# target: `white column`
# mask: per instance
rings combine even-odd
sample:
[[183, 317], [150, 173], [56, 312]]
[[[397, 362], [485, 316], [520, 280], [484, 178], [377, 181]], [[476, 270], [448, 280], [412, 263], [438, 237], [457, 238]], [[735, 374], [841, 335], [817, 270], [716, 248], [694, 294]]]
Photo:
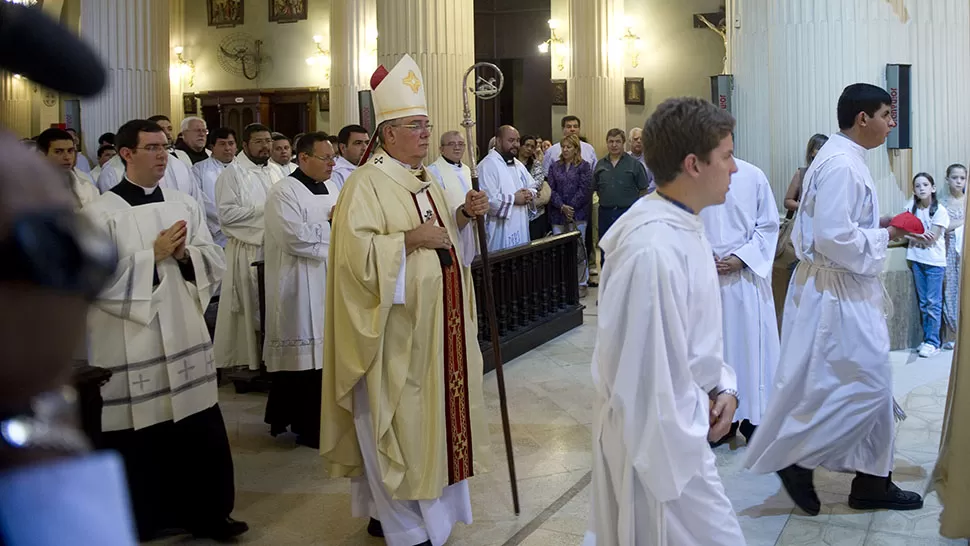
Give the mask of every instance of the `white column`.
[[143, 119], [156, 114], [170, 115], [171, 105], [169, 76], [170, 56], [169, 40], [170, 0], [81, 0], [81, 34], [96, 50], [107, 68], [108, 83], [104, 91], [96, 97], [82, 100], [81, 118], [88, 149], [95, 149], [97, 136], [105, 132], [115, 132], [124, 123], [132, 119]]
[[[735, 76], [735, 112], [738, 119], [737, 155], [762, 167], [770, 178], [779, 207], [792, 175], [804, 161], [805, 147], [811, 134], [837, 132], [836, 105], [844, 86], [861, 81], [885, 87], [885, 64], [913, 64], [913, 131], [912, 172], [925, 171], [932, 173], [940, 187], [947, 164], [965, 161], [970, 138], [970, 109], [965, 96], [970, 84], [970, 38], [965, 29], [970, 20], [970, 4], [965, 0], [935, 0], [931, 2], [906, 2], [879, 0], [747, 0], [734, 2], [735, 21], [729, 23], [732, 71]], [[911, 194], [909, 169], [898, 166], [910, 158], [907, 151], [890, 151], [883, 146], [870, 152], [868, 163], [877, 185], [881, 210], [886, 213], [898, 211]]]
[[330, 50], [332, 58], [331, 69], [330, 104], [330, 130], [335, 133], [346, 125], [359, 124], [358, 91], [369, 89], [369, 80], [377, 66], [377, 27], [376, 0], [332, 0], [330, 18]]
[[473, 0], [377, 0], [378, 62], [390, 70], [404, 54], [409, 54], [421, 68], [425, 81], [430, 118], [436, 129], [428, 160], [433, 162], [438, 154], [438, 135], [450, 130], [461, 130], [460, 124], [463, 118], [462, 75], [475, 63], [474, 40]]
[[606, 154], [606, 133], [612, 128], [625, 128], [625, 108], [623, 100], [623, 50], [618, 38], [623, 35], [622, 20], [622, 0], [569, 0], [568, 29], [570, 74], [567, 80], [567, 91], [568, 113], [580, 117], [582, 124], [582, 133], [596, 149], [598, 157]]
[[190, 93], [195, 90], [189, 86], [191, 74], [187, 73], [183, 74], [179, 69], [174, 49], [177, 45], [183, 47], [183, 58], [190, 62], [193, 52], [185, 48], [184, 22], [185, 14], [185, 0], [170, 0], [169, 17], [170, 22], [169, 29], [168, 50], [170, 67], [169, 71], [170, 99], [169, 105], [170, 119], [177, 135], [182, 121], [185, 117], [182, 97], [182, 93]]
[[0, 127], [15, 134], [18, 138], [29, 138], [31, 134], [31, 104], [30, 83], [25, 79], [10, 73], [0, 71]]

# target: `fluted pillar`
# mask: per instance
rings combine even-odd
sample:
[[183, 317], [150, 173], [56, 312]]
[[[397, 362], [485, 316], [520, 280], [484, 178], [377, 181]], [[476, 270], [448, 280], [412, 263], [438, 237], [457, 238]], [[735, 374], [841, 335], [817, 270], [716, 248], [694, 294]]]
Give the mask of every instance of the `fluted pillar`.
[[330, 95], [330, 125], [332, 133], [347, 125], [359, 123], [358, 91], [369, 89], [369, 80], [377, 66], [377, 29], [376, 0], [332, 0], [330, 16], [331, 40], [330, 51], [332, 57]]
[[29, 138], [31, 134], [31, 115], [30, 82], [11, 73], [0, 71], [0, 127], [13, 133], [20, 138]]
[[103, 132], [114, 132], [124, 123], [132, 119], [143, 119], [156, 114], [170, 115], [171, 105], [169, 76], [170, 56], [170, 0], [81, 0], [81, 34], [97, 51], [107, 68], [108, 82], [104, 91], [96, 97], [82, 100], [81, 117], [87, 149], [97, 149], [95, 139]]
[[881, 209], [886, 212], [897, 211], [911, 195], [910, 173], [925, 171], [932, 173], [940, 186], [948, 164], [965, 160], [970, 138], [967, 131], [956, 129], [970, 125], [970, 109], [964, 96], [970, 85], [970, 38], [965, 30], [970, 18], [970, 4], [965, 0], [936, 0], [932, 2], [901, 2], [897, 0], [734, 0], [734, 24], [729, 25], [732, 72], [735, 76], [735, 112], [738, 122], [736, 154], [758, 165], [768, 174], [779, 207], [793, 173], [803, 163], [806, 143], [811, 134], [837, 132], [836, 105], [842, 89], [853, 82], [866, 82], [885, 87], [886, 63], [913, 64], [913, 153], [879, 148], [870, 152], [868, 163], [876, 183]]
[[170, 118], [177, 134], [182, 121], [185, 117], [182, 93], [190, 93], [195, 90], [189, 84], [192, 80], [191, 74], [180, 69], [174, 49], [177, 46], [183, 47], [183, 59], [191, 60], [195, 52], [185, 49], [184, 21], [185, 17], [185, 0], [170, 0], [169, 17], [170, 23], [168, 44], [169, 62], [169, 98]]
[[409, 54], [421, 68], [425, 81], [430, 118], [435, 127], [434, 141], [427, 161], [434, 161], [438, 154], [437, 137], [447, 130], [461, 130], [463, 102], [462, 97], [462, 76], [474, 63], [474, 0], [377, 0], [378, 62], [389, 69], [405, 54]]
[[606, 133], [612, 128], [624, 128], [626, 123], [623, 96], [623, 51], [618, 39], [623, 33], [622, 22], [623, 0], [569, 0], [568, 31], [570, 46], [569, 64], [570, 72], [567, 81], [567, 93], [568, 113], [579, 117], [582, 122], [582, 133], [596, 149], [598, 157], [606, 154]]

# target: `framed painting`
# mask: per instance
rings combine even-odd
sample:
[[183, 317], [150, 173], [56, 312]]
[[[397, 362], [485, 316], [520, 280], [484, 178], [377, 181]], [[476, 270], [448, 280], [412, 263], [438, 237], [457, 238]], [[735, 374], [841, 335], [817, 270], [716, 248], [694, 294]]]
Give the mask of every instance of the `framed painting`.
[[231, 27], [244, 24], [244, 0], [206, 0], [207, 4], [207, 12], [208, 26], [223, 27]]
[[552, 86], [552, 106], [567, 106], [567, 81], [564, 79], [555, 79], [551, 80]]
[[321, 112], [330, 112], [330, 89], [322, 89], [318, 91], [318, 107]]
[[645, 105], [644, 88], [644, 78], [624, 78], [624, 101], [626, 105]]
[[183, 98], [183, 113], [187, 115], [196, 115], [198, 111], [196, 96], [191, 93], [183, 93], [182, 100]]
[[307, 19], [308, 5], [308, 0], [268, 0], [269, 4], [269, 22], [288, 23]]

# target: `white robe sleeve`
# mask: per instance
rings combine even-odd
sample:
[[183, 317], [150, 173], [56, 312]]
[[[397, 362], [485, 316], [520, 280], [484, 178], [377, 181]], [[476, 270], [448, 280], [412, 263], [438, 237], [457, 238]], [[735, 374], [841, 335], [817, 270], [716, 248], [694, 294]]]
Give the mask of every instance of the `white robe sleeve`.
[[297, 196], [289, 189], [280, 188], [275, 195], [268, 198], [264, 217], [266, 230], [271, 231], [276, 240], [282, 243], [285, 252], [297, 256], [317, 261], [321, 261], [328, 256], [331, 232], [330, 222], [306, 222]]
[[743, 261], [754, 274], [764, 279], [770, 279], [774, 260], [779, 228], [779, 216], [773, 196], [767, 178], [761, 174], [758, 181], [757, 202], [757, 214], [753, 233], [748, 242], [732, 252], [736, 256]]
[[512, 212], [515, 198], [514, 194], [502, 194], [502, 177], [503, 173], [497, 167], [497, 163], [486, 158], [479, 166], [480, 181], [480, 186], [481, 190], [486, 192], [489, 202], [489, 215], [503, 219], [508, 219]]
[[888, 230], [881, 228], [863, 228], [851, 219], [852, 207], [858, 206], [865, 194], [865, 182], [847, 166], [836, 166], [825, 176], [819, 178], [814, 209], [813, 227], [814, 231], [814, 244], [817, 250], [829, 260], [855, 274], [874, 276], [882, 272], [887, 253], [889, 238]]
[[241, 204], [239, 181], [234, 167], [228, 167], [222, 172], [217, 180], [215, 191], [220, 224], [223, 228], [236, 226], [245, 227], [251, 227], [262, 230], [263, 226], [262, 218], [263, 208], [257, 205], [243, 206]]
[[639, 481], [660, 502], [668, 502], [680, 496], [688, 482], [700, 474], [707, 448], [709, 398], [695, 381], [689, 364], [687, 294], [688, 273], [671, 267], [677, 259], [657, 252], [641, 252], [614, 270], [601, 290], [601, 308], [614, 310], [600, 316], [593, 367], [594, 383], [607, 392], [607, 411], [613, 412], [615, 422], [622, 423], [623, 447]]
[[114, 168], [103, 168], [101, 173], [97, 181], [97, 187], [102, 194], [108, 191], [120, 182], [117, 172]]
[[193, 201], [192, 212], [192, 239], [186, 243], [186, 251], [190, 256], [195, 276], [195, 284], [198, 294], [198, 301], [204, 313], [226, 269], [226, 264], [224, 251], [218, 244], [214, 243], [208, 228], [204, 211]]
[[[154, 252], [153, 247], [121, 258], [113, 275], [93, 304], [107, 313], [124, 320], [130, 320], [142, 326], [147, 326], [158, 312], [153, 302], [155, 265]], [[99, 210], [91, 210], [98, 207], [86, 207], [82, 211], [101, 229], [108, 233], [113, 240], [126, 235], [114, 233], [104, 215]]]

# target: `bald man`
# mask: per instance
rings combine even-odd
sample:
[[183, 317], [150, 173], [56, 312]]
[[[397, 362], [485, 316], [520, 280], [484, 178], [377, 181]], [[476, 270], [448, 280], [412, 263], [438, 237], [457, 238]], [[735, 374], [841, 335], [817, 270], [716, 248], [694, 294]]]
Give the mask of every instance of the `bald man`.
[[529, 208], [535, 206], [536, 191], [532, 187], [532, 176], [517, 157], [520, 140], [519, 132], [512, 126], [506, 125], [499, 128], [495, 138], [496, 145], [478, 165], [478, 172], [481, 189], [487, 193], [489, 201], [489, 215], [487, 229], [489, 251], [496, 251], [528, 243], [530, 239], [529, 226]]
[[466, 149], [466, 141], [459, 131], [452, 130], [442, 134], [439, 143], [440, 157], [427, 168], [449, 196], [461, 200], [471, 189], [471, 174], [469, 166], [462, 162]]

